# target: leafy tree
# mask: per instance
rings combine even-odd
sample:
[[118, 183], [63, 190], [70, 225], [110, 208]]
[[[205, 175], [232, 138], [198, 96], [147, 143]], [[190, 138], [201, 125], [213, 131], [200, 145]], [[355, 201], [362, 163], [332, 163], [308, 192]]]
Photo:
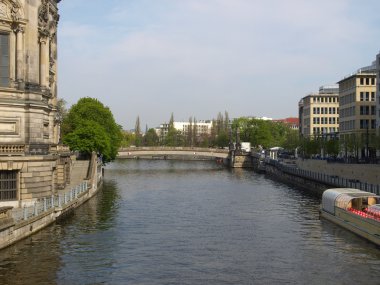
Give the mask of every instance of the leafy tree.
[[193, 144], [194, 146], [198, 146], [198, 130], [197, 121], [195, 117], [193, 119], [192, 132]]
[[121, 147], [128, 147], [134, 144], [135, 140], [135, 134], [127, 131], [122, 131], [122, 136]]
[[159, 138], [156, 132], [153, 128], [151, 128], [145, 133], [144, 140], [144, 144], [147, 146], [155, 146], [159, 145]]
[[187, 138], [186, 145], [188, 146], [192, 146], [194, 145], [193, 138], [193, 121], [191, 116], [189, 119], [189, 126], [187, 132]]
[[325, 144], [325, 148], [328, 155], [337, 156], [339, 153], [339, 141], [335, 139], [329, 139]]
[[268, 148], [276, 146], [282, 146], [285, 144], [287, 136], [291, 131], [290, 127], [282, 123], [275, 122], [252, 118], [237, 118], [232, 123], [233, 134], [239, 127], [240, 133], [240, 137], [241, 141], [246, 142], [250, 142], [253, 147], [261, 146], [265, 148]]
[[166, 136], [165, 135], [164, 144], [166, 146], [170, 146], [174, 147], [177, 146], [181, 146], [184, 144], [185, 140], [181, 132], [181, 131], [175, 129], [174, 124], [174, 116], [172, 112], [169, 122], [168, 127], [168, 132]]
[[68, 112], [66, 107], [67, 103], [63, 98], [57, 100], [57, 111], [56, 118], [59, 123], [62, 123], [65, 117], [66, 117]]
[[115, 121], [112, 113], [109, 108], [104, 106], [101, 102], [93, 98], [86, 97], [80, 99], [76, 104], [71, 107], [62, 124], [62, 132], [63, 142], [69, 146], [73, 150], [79, 151], [85, 155], [89, 155], [94, 151], [102, 155], [103, 161], [105, 163], [113, 160], [116, 156], [122, 140], [121, 128]]
[[142, 137], [141, 133], [140, 120], [139, 116], [137, 116], [135, 126], [135, 146], [137, 146], [137, 147], [141, 146], [142, 142]]
[[224, 131], [221, 131], [217, 137], [216, 140], [216, 145], [219, 147], [224, 147], [228, 146], [229, 142], [229, 138], [228, 134]]
[[229, 121], [229, 115], [227, 111], [225, 111], [224, 122], [224, 130], [227, 134], [228, 132], [230, 122]]
[[298, 130], [289, 129], [285, 136], [283, 144], [281, 145], [284, 149], [288, 150], [293, 151], [298, 147], [301, 145], [301, 140], [300, 142], [299, 134]]

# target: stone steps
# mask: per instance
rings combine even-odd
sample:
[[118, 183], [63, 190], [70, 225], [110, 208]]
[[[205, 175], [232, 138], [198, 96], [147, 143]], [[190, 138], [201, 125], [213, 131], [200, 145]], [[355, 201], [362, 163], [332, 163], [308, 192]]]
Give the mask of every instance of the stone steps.
[[67, 191], [73, 188], [83, 182], [83, 181], [87, 176], [88, 169], [89, 167], [89, 161], [84, 161], [80, 160], [78, 161], [74, 161], [72, 168], [71, 175], [70, 184], [65, 187], [64, 191]]

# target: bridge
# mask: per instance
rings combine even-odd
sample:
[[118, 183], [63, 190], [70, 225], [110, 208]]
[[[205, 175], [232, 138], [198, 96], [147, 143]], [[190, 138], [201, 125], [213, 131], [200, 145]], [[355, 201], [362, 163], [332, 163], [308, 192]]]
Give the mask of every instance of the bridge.
[[126, 158], [149, 157], [179, 157], [186, 156], [194, 158], [209, 158], [224, 159], [228, 158], [229, 151], [225, 149], [205, 148], [181, 147], [130, 147], [119, 149], [118, 158]]

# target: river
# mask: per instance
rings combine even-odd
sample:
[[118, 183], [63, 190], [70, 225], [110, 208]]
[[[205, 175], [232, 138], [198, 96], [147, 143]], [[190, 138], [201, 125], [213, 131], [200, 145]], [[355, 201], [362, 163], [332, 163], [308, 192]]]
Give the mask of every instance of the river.
[[103, 189], [91, 200], [80, 208], [71, 216], [0, 252], [0, 284], [191, 284], [379, 284], [380, 249], [367, 241], [327, 221], [320, 220], [318, 211], [320, 199], [306, 192], [269, 179], [263, 175], [240, 169], [229, 170], [210, 162], [147, 160], [118, 160], [106, 167]]

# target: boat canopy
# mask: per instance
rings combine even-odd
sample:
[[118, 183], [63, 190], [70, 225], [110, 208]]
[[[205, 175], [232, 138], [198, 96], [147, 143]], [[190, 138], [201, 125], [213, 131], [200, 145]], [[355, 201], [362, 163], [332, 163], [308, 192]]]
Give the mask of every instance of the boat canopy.
[[[373, 197], [370, 204], [375, 204], [380, 202], [380, 197], [375, 194], [351, 188], [335, 188], [333, 189], [329, 189], [325, 191], [322, 196], [322, 209], [325, 211], [335, 215], [335, 207], [341, 208], [346, 210], [349, 208], [353, 207], [353, 204], [355, 205], [359, 204], [362, 205], [362, 200], [366, 198], [367, 202], [369, 197]], [[357, 202], [353, 203], [353, 200], [360, 200], [360, 203]]]
[[374, 204], [376, 205], [369, 206], [367, 212], [369, 214], [375, 217], [376, 218], [380, 218], [380, 204]]

